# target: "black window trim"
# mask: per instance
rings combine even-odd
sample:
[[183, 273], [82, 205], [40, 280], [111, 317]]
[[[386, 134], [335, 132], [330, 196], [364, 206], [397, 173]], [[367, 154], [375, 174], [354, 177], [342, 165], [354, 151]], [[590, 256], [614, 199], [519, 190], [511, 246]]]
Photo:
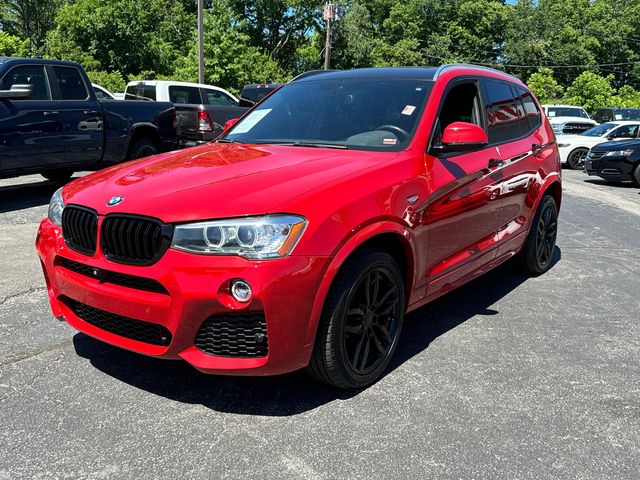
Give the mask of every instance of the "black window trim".
[[58, 100], [53, 99], [52, 83], [50, 77], [50, 73], [48, 70], [48, 64], [30, 63], [15, 63], [17, 64], [12, 64], [8, 71], [2, 77], [0, 80], [0, 85], [8, 75], [16, 68], [25, 66], [34, 67], [32, 66], [40, 67], [44, 70], [47, 92], [49, 98], [44, 100], [28, 98], [22, 99], [11, 99], [11, 101], [25, 101], [54, 102]]
[[[434, 153], [433, 149], [435, 137], [440, 115], [446, 99], [451, 90], [459, 85], [468, 84], [475, 84], [477, 92], [476, 100], [480, 102], [478, 106], [480, 117], [480, 125], [487, 134], [486, 113], [484, 106], [484, 93], [480, 85], [480, 76], [469, 76], [456, 77], [447, 83], [439, 101], [438, 107], [429, 136], [426, 151], [428, 155], [434, 156], [440, 158], [448, 158], [473, 153], [470, 151], [452, 152]], [[490, 146], [488, 143], [482, 150]]]

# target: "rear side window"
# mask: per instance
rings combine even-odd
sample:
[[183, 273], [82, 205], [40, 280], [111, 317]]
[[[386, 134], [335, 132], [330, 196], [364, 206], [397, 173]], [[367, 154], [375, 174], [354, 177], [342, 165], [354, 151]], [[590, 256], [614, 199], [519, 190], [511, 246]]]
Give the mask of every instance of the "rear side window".
[[27, 100], [51, 100], [44, 68], [43, 66], [31, 65], [25, 65], [12, 68], [3, 78], [0, 87], [3, 90], [10, 90], [13, 85], [32, 85], [34, 88], [34, 95]]
[[53, 67], [57, 80], [62, 98], [62, 100], [84, 100], [89, 96], [87, 88], [81, 75], [77, 69], [69, 67], [60, 67], [56, 66]]
[[214, 90], [204, 89], [206, 103], [210, 105], [231, 106], [235, 106], [236, 104], [231, 97], [221, 92]]
[[140, 83], [127, 86], [125, 93], [125, 100], [156, 100], [156, 89], [155, 85], [147, 84]]
[[522, 133], [529, 133], [538, 128], [541, 123], [542, 115], [534, 99], [532, 94], [528, 91], [518, 86], [513, 86], [517, 94], [519, 100], [522, 106], [526, 122], [526, 131]]
[[200, 93], [198, 88], [194, 87], [176, 86], [169, 86], [169, 93], [170, 101], [174, 103], [181, 104], [201, 104], [202, 102], [200, 97]]
[[483, 83], [486, 91], [485, 100], [486, 101], [485, 108], [487, 117], [488, 135], [490, 143], [500, 143], [515, 139], [522, 136], [525, 129], [529, 128], [523, 112], [523, 108], [519, 101], [515, 98], [514, 92], [509, 84], [499, 81], [487, 79], [483, 79]]

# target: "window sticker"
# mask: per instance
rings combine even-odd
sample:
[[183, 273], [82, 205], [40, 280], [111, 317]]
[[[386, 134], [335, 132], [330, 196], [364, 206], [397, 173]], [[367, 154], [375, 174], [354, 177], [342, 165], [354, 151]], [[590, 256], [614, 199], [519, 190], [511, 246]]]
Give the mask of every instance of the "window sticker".
[[614, 117], [616, 121], [624, 120], [623, 119], [623, 115], [621, 114], [615, 114]]
[[549, 118], [557, 116], [556, 115], [556, 111], [550, 110], [548, 114], [548, 116]]
[[256, 110], [250, 113], [247, 117], [243, 119], [241, 123], [236, 126], [233, 130], [231, 134], [242, 133], [247, 133], [258, 123], [273, 110], [271, 109], [262, 109], [260, 110]]
[[410, 105], [406, 105], [402, 111], [401, 113], [404, 115], [412, 115], [416, 108], [416, 106]]
[[393, 138], [387, 138], [383, 139], [383, 144], [386, 145], [396, 145], [397, 143], [397, 139]]

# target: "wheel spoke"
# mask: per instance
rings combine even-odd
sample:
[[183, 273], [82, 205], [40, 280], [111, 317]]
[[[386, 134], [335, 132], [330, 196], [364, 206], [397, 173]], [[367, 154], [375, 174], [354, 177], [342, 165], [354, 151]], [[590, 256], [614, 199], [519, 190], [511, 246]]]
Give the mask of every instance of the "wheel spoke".
[[374, 330], [372, 328], [370, 331], [371, 335], [371, 339], [372, 339], [375, 346], [380, 353], [380, 354], [384, 356], [386, 352], [380, 341], [376, 335]]
[[393, 340], [392, 339], [386, 326], [384, 326], [378, 323], [377, 323], [373, 325], [373, 327], [378, 329], [386, 341], [390, 342]]
[[346, 314], [348, 315], [346, 316], [353, 316], [355, 315], [360, 316], [364, 316], [365, 314], [364, 310], [361, 308], [354, 308], [347, 310]]
[[352, 361], [352, 365], [357, 368], [358, 360], [359, 360], [361, 351], [365, 340], [367, 336], [364, 331], [363, 334], [358, 343], [355, 350]]
[[369, 356], [370, 346], [371, 341], [369, 336], [365, 334], [363, 338], [364, 340], [364, 347], [362, 355], [362, 358], [359, 369], [364, 371]]
[[382, 297], [372, 308], [373, 311], [377, 311], [389, 298], [392, 294], [396, 293], [396, 289], [392, 288], [388, 290], [387, 291]]
[[390, 304], [383, 310], [378, 312], [378, 316], [382, 316], [387, 315], [393, 311], [396, 307], [398, 303], [398, 298], [396, 297], [391, 304]]
[[362, 333], [363, 327], [362, 325], [358, 325], [354, 326], [345, 326], [345, 333], [354, 334], [358, 334]]

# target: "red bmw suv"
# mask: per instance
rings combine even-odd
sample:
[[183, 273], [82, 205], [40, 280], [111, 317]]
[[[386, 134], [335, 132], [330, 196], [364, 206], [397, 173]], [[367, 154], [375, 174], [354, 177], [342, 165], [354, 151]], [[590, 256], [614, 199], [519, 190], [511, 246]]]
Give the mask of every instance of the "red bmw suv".
[[321, 381], [343, 388], [361, 388], [381, 377], [397, 346], [404, 315], [515, 256], [529, 274], [541, 274], [550, 267], [555, 243], [561, 194], [560, 164], [553, 131], [530, 90], [514, 76], [476, 66], [452, 65], [435, 68], [399, 68], [312, 72], [299, 76], [260, 102], [213, 143], [114, 166], [76, 180], [55, 193], [36, 240], [54, 315], [94, 338], [146, 355], [185, 360], [200, 371], [213, 374], [256, 375], [279, 374], [306, 367]]

